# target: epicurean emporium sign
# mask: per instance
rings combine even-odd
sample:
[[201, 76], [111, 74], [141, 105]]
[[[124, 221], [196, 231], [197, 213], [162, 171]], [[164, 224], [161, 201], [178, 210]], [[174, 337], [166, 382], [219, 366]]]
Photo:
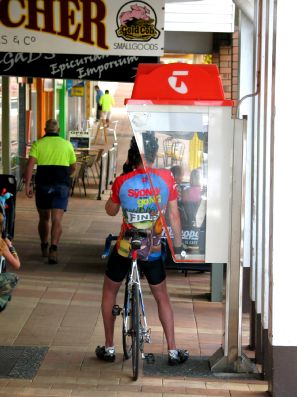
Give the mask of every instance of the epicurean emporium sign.
[[37, 77], [61, 79], [94, 80], [98, 80], [122, 82], [134, 82], [136, 73], [135, 71], [140, 63], [158, 63], [158, 57], [128, 56], [87, 55], [59, 54], [48, 53], [0, 52], [0, 75]]
[[149, 3], [142, 1], [128, 1], [118, 0], [114, 1], [92, 0], [0, 0], [0, 43], [1, 51], [8, 52], [19, 52], [48, 53], [51, 47], [57, 54], [84, 54], [156, 56], [161, 56], [164, 52], [164, 18], [165, 0], [150, 0]]

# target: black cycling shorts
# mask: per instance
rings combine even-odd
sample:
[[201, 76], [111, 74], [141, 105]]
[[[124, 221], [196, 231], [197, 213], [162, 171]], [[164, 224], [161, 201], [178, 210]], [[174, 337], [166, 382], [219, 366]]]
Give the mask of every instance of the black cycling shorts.
[[[107, 264], [107, 268], [105, 273], [108, 278], [115, 282], [122, 282], [126, 276], [128, 272], [131, 265], [131, 259], [122, 256], [118, 254], [115, 246], [112, 251]], [[147, 280], [150, 285], [157, 285], [164, 281], [166, 277], [165, 269], [162, 261], [160, 256], [160, 258], [154, 261], [144, 261], [138, 260], [139, 267], [145, 276]]]

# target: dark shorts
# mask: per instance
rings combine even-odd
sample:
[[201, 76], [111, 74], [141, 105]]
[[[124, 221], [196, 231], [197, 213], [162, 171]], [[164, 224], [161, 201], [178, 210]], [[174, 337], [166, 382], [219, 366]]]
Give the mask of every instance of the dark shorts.
[[55, 185], [37, 185], [35, 194], [36, 206], [39, 209], [62, 209], [66, 211], [68, 203], [69, 195], [70, 190], [68, 186], [63, 184], [59, 184]]
[[[122, 282], [126, 276], [129, 270], [131, 263], [131, 259], [123, 257], [117, 253], [116, 249], [115, 247], [112, 251], [107, 264], [107, 268], [105, 273], [112, 281], [117, 282]], [[138, 260], [139, 267], [145, 276], [149, 284], [153, 285], [157, 285], [164, 281], [166, 277], [165, 269], [163, 264], [161, 258], [154, 261], [142, 261]]]

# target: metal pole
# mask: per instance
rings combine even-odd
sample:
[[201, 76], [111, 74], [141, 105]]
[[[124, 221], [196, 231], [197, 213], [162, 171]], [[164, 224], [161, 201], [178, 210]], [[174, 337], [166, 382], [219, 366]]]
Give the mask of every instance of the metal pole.
[[231, 208], [231, 227], [230, 234], [229, 263], [227, 264], [226, 287], [225, 324], [225, 332], [224, 347], [220, 348], [210, 359], [210, 367], [213, 372], [239, 372], [252, 373], [257, 372], [256, 366], [243, 354], [241, 349], [242, 315], [242, 263], [244, 216], [244, 194], [245, 172], [246, 123], [246, 120], [240, 120], [236, 119], [234, 128], [233, 159], [232, 191]]

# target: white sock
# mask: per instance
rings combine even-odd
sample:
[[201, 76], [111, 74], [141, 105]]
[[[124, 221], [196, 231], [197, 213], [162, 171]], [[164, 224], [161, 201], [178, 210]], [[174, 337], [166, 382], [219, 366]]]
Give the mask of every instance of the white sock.
[[109, 347], [105, 347], [105, 351], [109, 353], [114, 353], [115, 351], [115, 347], [113, 346]]

